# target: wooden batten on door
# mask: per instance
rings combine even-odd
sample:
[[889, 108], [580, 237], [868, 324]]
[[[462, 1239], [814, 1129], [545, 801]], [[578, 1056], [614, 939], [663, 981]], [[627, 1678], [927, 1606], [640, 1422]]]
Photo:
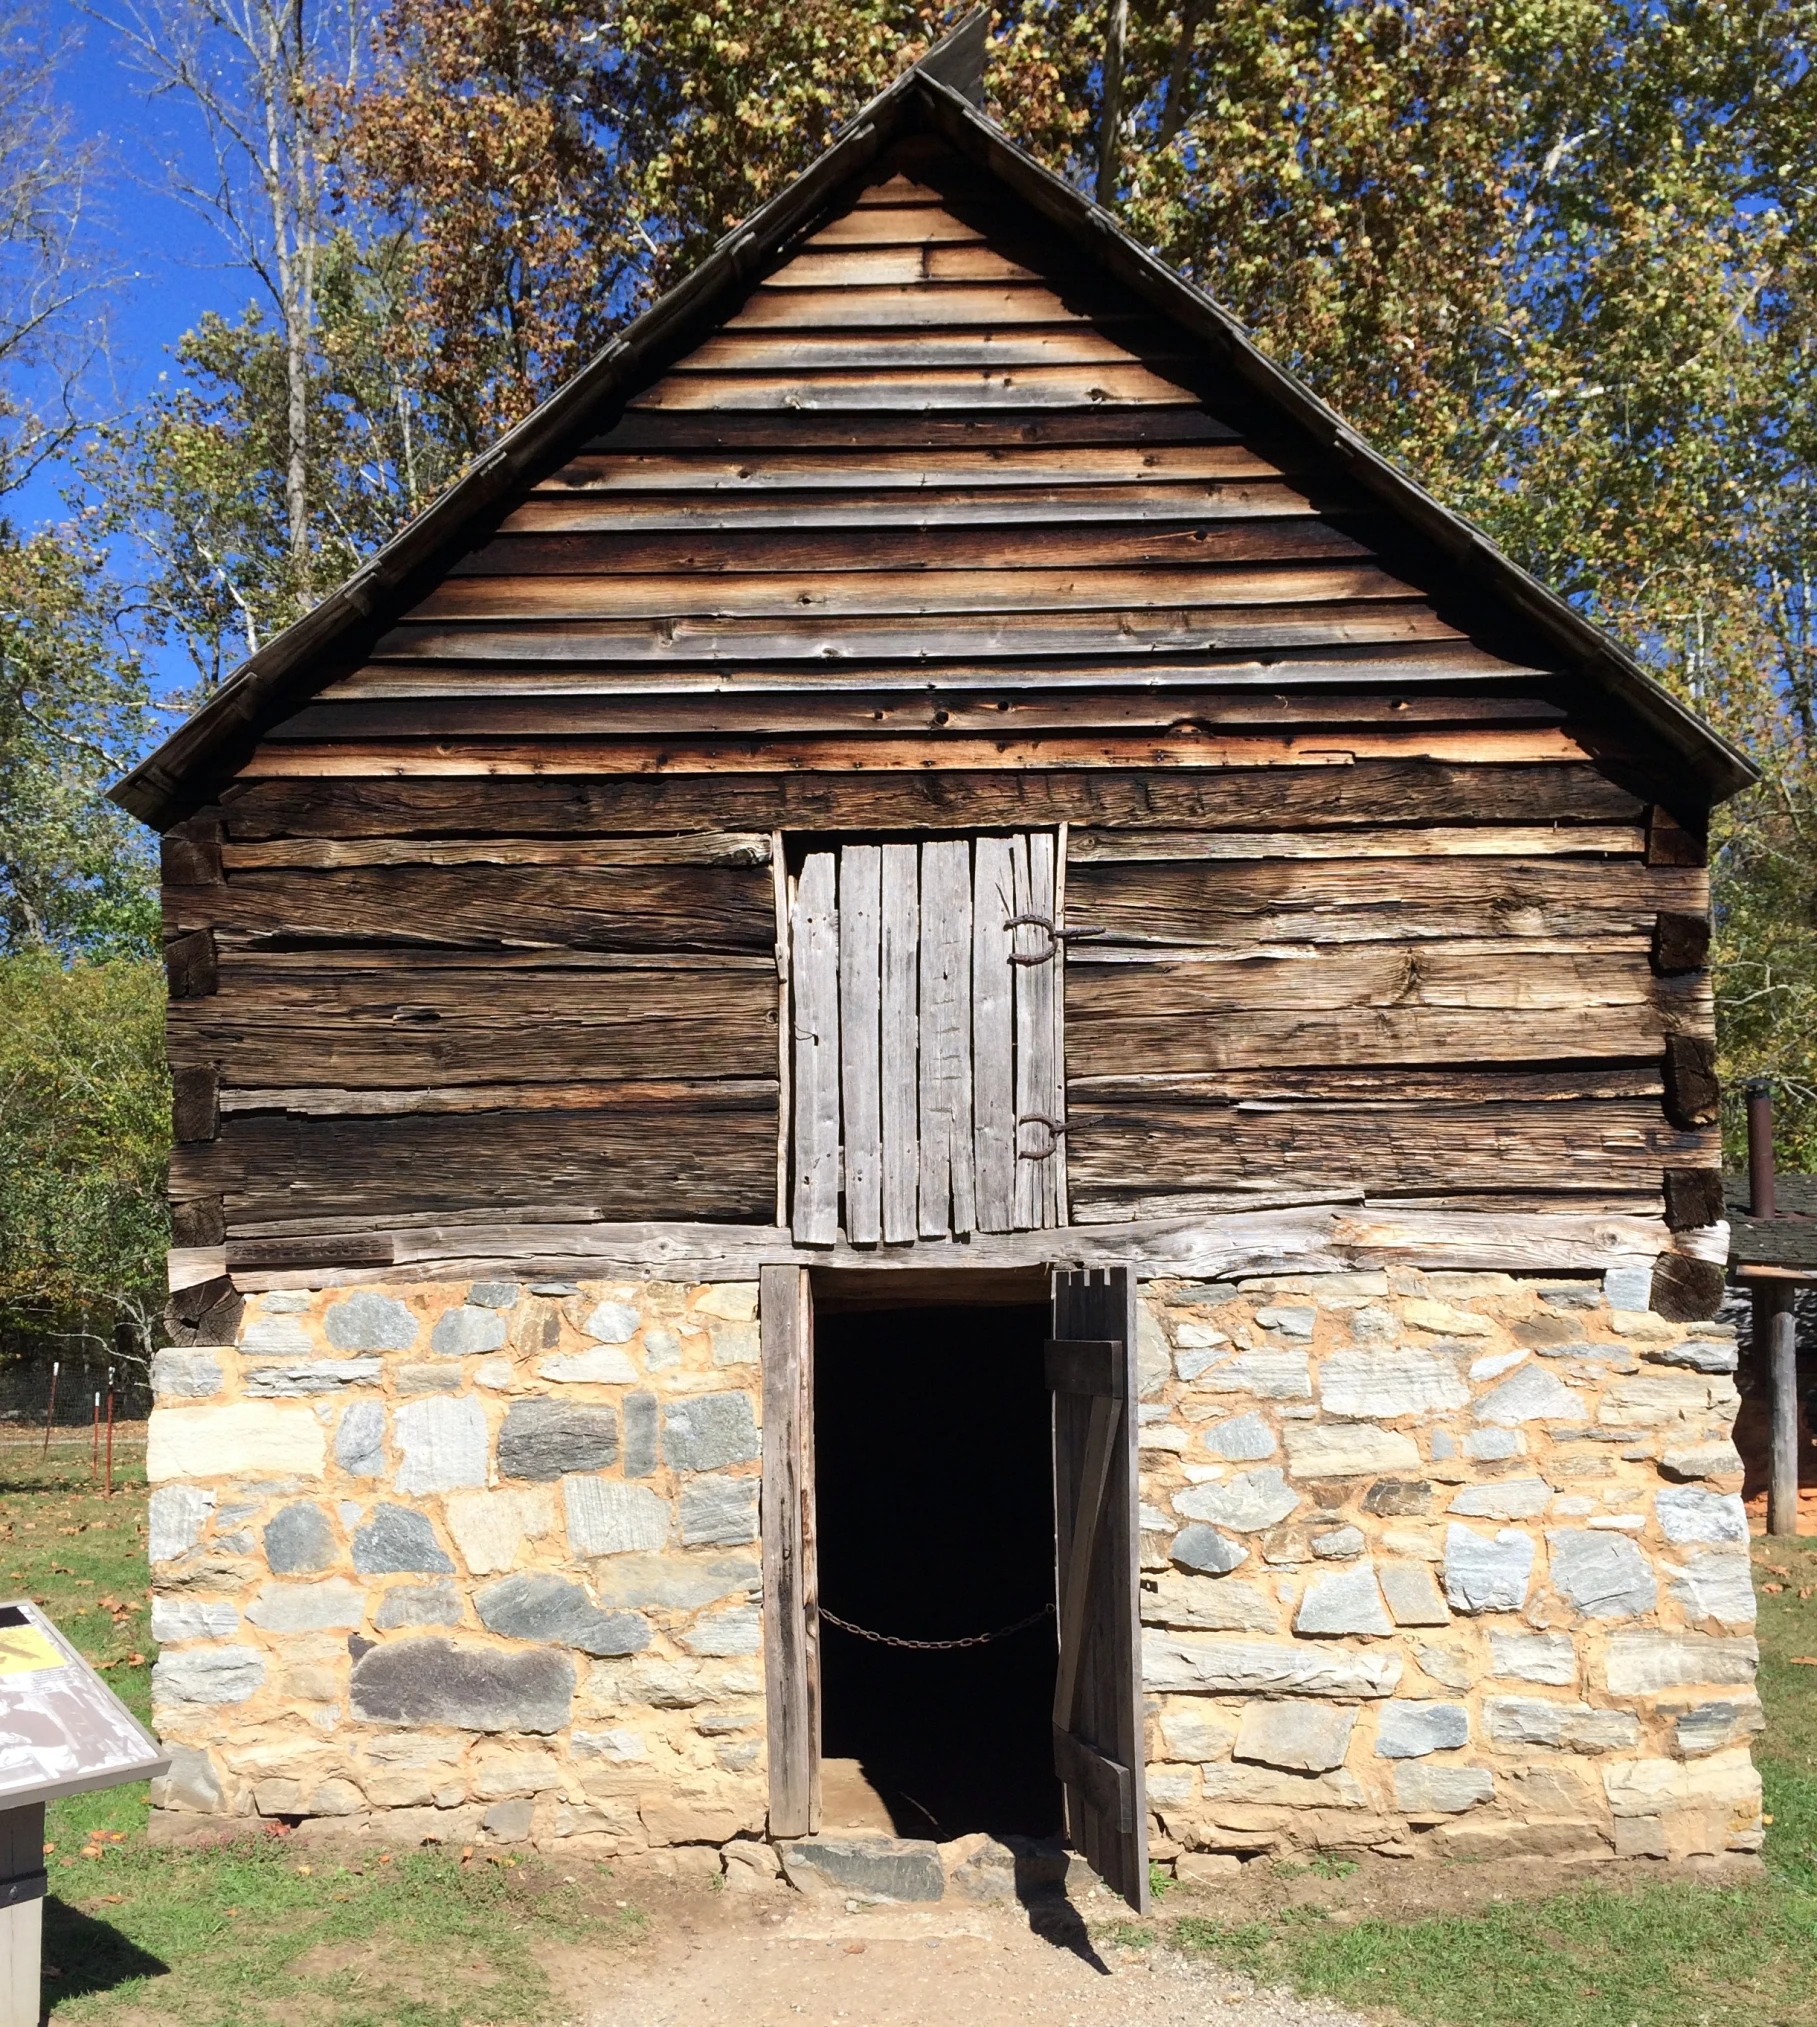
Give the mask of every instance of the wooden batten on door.
[[1061, 838], [1046, 832], [933, 838], [916, 845], [857, 841], [809, 850], [789, 880], [787, 974], [792, 1100], [784, 1134], [792, 1154], [791, 1226], [798, 1242], [809, 1245], [900, 1243], [982, 1232], [1035, 1230], [1065, 1223]]

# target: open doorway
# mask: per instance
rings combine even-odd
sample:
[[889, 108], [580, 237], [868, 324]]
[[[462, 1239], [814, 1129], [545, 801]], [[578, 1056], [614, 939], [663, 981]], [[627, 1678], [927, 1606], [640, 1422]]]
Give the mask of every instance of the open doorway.
[[[1050, 1320], [1046, 1306], [952, 1306], [820, 1311], [815, 1324], [814, 1423], [825, 1827], [833, 1831], [868, 1804], [900, 1835], [945, 1840], [973, 1831], [1043, 1838], [1062, 1829], [1062, 1794], [1052, 1769], [1052, 1712], [1056, 1659], [1050, 1399], [1042, 1360]], [[872, 1631], [920, 1640], [972, 1636], [1036, 1616], [1032, 1625], [984, 1645], [945, 1651], [907, 1650], [858, 1637], [828, 1622], [826, 1612]]]

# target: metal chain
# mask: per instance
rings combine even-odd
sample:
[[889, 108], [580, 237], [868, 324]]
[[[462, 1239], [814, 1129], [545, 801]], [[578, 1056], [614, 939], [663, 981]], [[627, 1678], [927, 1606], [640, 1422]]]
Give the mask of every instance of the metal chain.
[[842, 1619], [823, 1606], [819, 1608], [818, 1616], [841, 1630], [865, 1640], [895, 1648], [919, 1651], [944, 1651], [982, 1646], [1025, 1630], [1054, 1614], [1054, 1605], [1050, 1602], [1021, 1620], [989, 1632], [962, 1638], [942, 1640], [914, 1640], [863, 1628]]

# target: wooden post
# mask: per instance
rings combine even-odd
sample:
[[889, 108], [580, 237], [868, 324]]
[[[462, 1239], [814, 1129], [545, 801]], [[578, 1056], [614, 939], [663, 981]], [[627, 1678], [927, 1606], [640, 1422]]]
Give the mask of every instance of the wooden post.
[[1787, 1283], [1767, 1283], [1755, 1296], [1756, 1319], [1765, 1314], [1766, 1332], [1763, 1345], [1770, 1382], [1771, 1437], [1769, 1459], [1767, 1533], [1778, 1536], [1795, 1536], [1798, 1531], [1799, 1445], [1794, 1287]]
[[43, 1842], [46, 1805], [41, 1801], [0, 1811], [0, 2027], [38, 2027], [40, 2016], [43, 1900], [46, 1889]]
[[760, 1318], [763, 1402], [762, 1526], [763, 1618], [769, 1761], [769, 1827], [772, 1837], [800, 1837], [818, 1828], [820, 1801], [820, 1746], [817, 1606], [813, 1535], [812, 1438], [812, 1293], [807, 1269], [777, 1264], [760, 1270]]
[[52, 1428], [60, 1362], [53, 1361], [49, 1392], [47, 1403], [47, 1415], [41, 1455], [41, 1460], [47, 1457]]

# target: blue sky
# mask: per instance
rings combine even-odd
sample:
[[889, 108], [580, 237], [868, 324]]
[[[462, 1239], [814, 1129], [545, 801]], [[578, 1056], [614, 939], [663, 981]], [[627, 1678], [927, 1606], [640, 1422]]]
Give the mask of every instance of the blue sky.
[[[104, 299], [108, 356], [93, 388], [94, 405], [102, 414], [127, 412], [169, 363], [169, 347], [211, 307], [234, 312], [253, 296], [255, 284], [244, 272], [227, 264], [220, 243], [205, 224], [169, 194], [169, 170], [193, 138], [177, 106], [148, 101], [112, 32], [64, 0], [55, 0], [44, 18], [68, 42], [59, 91], [76, 136], [99, 145], [103, 169], [94, 191], [94, 252], [121, 277]], [[65, 517], [69, 467], [49, 466], [7, 503], [9, 516], [22, 528]], [[188, 664], [179, 653], [158, 657], [157, 677], [174, 683], [189, 680]], [[131, 559], [123, 553], [117, 561], [126, 570]]]

